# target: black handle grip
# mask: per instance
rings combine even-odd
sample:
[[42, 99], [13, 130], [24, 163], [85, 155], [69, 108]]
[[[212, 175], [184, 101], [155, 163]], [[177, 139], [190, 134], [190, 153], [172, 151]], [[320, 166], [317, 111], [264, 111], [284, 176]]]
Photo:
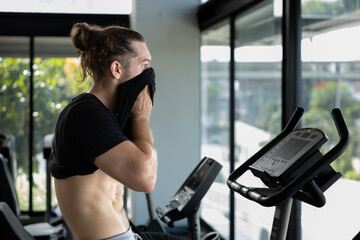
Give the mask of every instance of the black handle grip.
[[165, 214], [161, 208], [159, 206], [157, 209], [156, 207], [156, 212], [161, 220], [165, 223], [170, 227], [174, 227], [173, 220], [167, 216]]
[[338, 134], [340, 138], [338, 143], [334, 148], [330, 150], [330, 155], [334, 155], [335, 157], [336, 158], [342, 154], [345, 150], [349, 143], [350, 139], [350, 135], [344, 119], [340, 109], [336, 108], [332, 110], [332, 116], [338, 132]]
[[172, 228], [173, 226], [174, 228], [174, 223], [169, 217], [165, 216], [162, 218], [162, 222], [163, 220], [168, 226]]

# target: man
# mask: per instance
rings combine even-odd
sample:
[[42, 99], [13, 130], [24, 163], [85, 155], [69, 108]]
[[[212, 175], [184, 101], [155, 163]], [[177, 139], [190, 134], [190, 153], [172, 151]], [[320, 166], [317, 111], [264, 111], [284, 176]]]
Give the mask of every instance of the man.
[[154, 189], [157, 173], [157, 156], [150, 127], [150, 117], [152, 106], [148, 84], [139, 94], [131, 110], [129, 120], [131, 124], [131, 139], [122, 132], [116, 119], [117, 108], [123, 103], [118, 103], [117, 89], [119, 85], [138, 77], [142, 77], [142, 73], [150, 70], [151, 55], [142, 36], [138, 33], [129, 29], [116, 26], [104, 28], [84, 23], [79, 23], [73, 26], [71, 34], [73, 44], [81, 60], [82, 70], [84, 81], [88, 75], [92, 77], [92, 86], [89, 92], [76, 97], [60, 114], [56, 127], [53, 149], [53, 156], [50, 163], [50, 170], [55, 179], [56, 194], [60, 209], [75, 238], [80, 240], [103, 239], [168, 239], [168, 235], [152, 237], [148, 234], [141, 234], [142, 238], [132, 232], [124, 207], [123, 196], [125, 186], [133, 190], [143, 192], [150, 192]]

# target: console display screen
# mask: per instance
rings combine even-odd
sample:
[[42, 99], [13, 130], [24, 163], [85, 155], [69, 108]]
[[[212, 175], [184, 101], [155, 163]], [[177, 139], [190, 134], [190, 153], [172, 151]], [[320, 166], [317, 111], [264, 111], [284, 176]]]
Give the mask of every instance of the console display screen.
[[211, 166], [206, 162], [205, 162], [199, 166], [199, 167], [194, 173], [188, 180], [185, 185], [194, 191], [196, 191], [201, 182], [202, 182], [207, 175], [209, 171]]
[[289, 160], [304, 148], [310, 141], [305, 140], [296, 138], [292, 138], [288, 141], [277, 150], [276, 151], [273, 155], [276, 158], [281, 158], [287, 160]]

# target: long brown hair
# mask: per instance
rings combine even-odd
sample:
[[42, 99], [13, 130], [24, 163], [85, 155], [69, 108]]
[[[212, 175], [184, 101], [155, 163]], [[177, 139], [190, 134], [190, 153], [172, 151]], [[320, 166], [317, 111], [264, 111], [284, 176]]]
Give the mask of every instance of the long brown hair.
[[137, 52], [131, 44], [135, 41], [145, 42], [144, 37], [137, 32], [127, 28], [118, 26], [111, 26], [103, 28], [99, 26], [85, 23], [76, 23], [72, 28], [70, 35], [71, 36], [73, 45], [76, 49], [77, 56], [80, 57], [82, 72], [82, 77], [84, 82], [89, 76], [98, 82], [105, 73], [105, 70], [112, 61], [116, 60], [120, 62], [124, 68], [128, 67], [130, 58], [136, 56]]

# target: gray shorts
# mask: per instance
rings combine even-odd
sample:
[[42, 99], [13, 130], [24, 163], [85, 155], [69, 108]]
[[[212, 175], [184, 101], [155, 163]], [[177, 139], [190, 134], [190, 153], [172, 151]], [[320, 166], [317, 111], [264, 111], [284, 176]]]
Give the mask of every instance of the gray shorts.
[[142, 240], [142, 238], [137, 234], [133, 232], [131, 228], [129, 228], [129, 230], [124, 233], [108, 238], [102, 240]]

